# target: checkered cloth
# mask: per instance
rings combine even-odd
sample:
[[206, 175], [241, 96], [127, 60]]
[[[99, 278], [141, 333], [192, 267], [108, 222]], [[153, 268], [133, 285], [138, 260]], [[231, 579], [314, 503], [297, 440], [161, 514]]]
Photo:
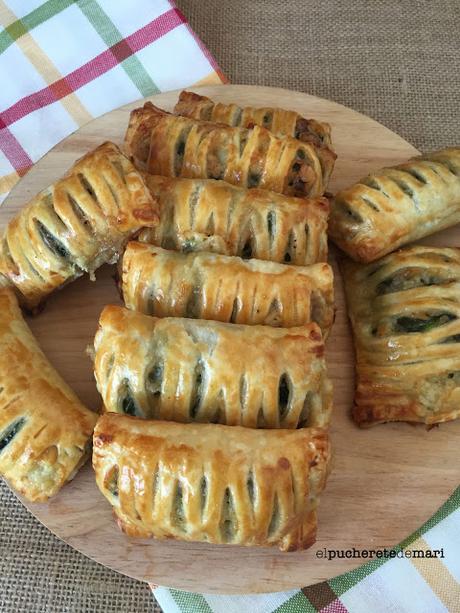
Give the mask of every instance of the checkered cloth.
[[199, 83], [218, 83], [224, 80], [213, 58], [192, 31], [182, 13], [168, 0], [44, 0], [0, 0], [0, 16], [3, 29], [0, 33], [0, 201], [4, 199], [15, 183], [54, 145], [92, 119], [122, 105], [146, 96]]
[[[178, 9], [168, 0], [47, 0], [0, 0], [0, 74], [2, 85], [0, 92], [0, 202], [4, 199], [13, 186], [51, 147], [90, 120], [116, 107], [157, 92], [180, 88], [199, 83], [218, 83], [225, 80], [212, 57], [195, 35]], [[396, 549], [400, 550], [420, 550], [444, 548], [445, 559], [396, 558], [387, 562], [375, 561], [325, 583], [284, 593], [232, 596], [198, 595], [160, 587], [154, 589], [154, 594], [166, 613], [177, 612], [255, 613], [321, 611], [325, 613], [375, 613], [400, 612], [417, 613], [460, 612], [460, 490], [458, 490], [434, 517]]]

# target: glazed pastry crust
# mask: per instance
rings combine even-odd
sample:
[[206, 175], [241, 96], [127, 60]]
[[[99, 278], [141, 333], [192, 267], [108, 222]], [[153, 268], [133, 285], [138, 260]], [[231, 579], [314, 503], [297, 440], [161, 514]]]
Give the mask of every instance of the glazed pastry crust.
[[250, 129], [256, 125], [267, 129], [277, 137], [288, 136], [311, 144], [316, 148], [323, 170], [323, 174], [329, 178], [332, 172], [336, 156], [332, 149], [331, 138], [331, 129], [329, 124], [320, 122], [313, 119], [307, 119], [296, 112], [280, 108], [264, 107], [240, 107], [235, 104], [216, 103], [211, 99], [192, 92], [182, 91], [174, 110], [175, 114], [195, 119]]
[[137, 167], [150, 173], [171, 177], [221, 179], [231, 184], [247, 188], [257, 187], [289, 195], [318, 197], [324, 192], [329, 178], [330, 170], [323, 172], [317, 150], [310, 144], [288, 137], [278, 138], [264, 128], [256, 126], [251, 130], [211, 123], [169, 114], [147, 102], [144, 106], [131, 112], [130, 121], [125, 139], [125, 146]]
[[84, 407], [72, 391], [52, 367], [42, 352], [22, 316], [13, 291], [3, 288], [0, 292], [0, 474], [8, 480], [13, 487], [30, 501], [44, 501], [56, 494], [65, 483], [70, 480], [89, 455], [92, 432], [97, 419], [96, 415]]
[[22, 304], [32, 310], [54, 290], [87, 272], [91, 274], [102, 264], [115, 261], [129, 238], [142, 227], [156, 225], [158, 221], [158, 209], [141, 177], [132, 164], [113, 143], [107, 142], [85, 156], [74, 165], [66, 176], [40, 193], [11, 220], [4, 233], [0, 246], [0, 285], [10, 285], [14, 287]]
[[456, 249], [418, 246], [400, 250], [372, 264], [362, 265], [349, 261], [342, 263], [349, 315], [352, 324], [357, 360], [357, 382], [353, 417], [359, 425], [366, 426], [389, 421], [404, 421], [431, 424], [452, 420], [460, 416], [460, 353], [458, 348], [460, 340], [460, 251]]
[[323, 429], [260, 431], [209, 424], [190, 424], [186, 426], [167, 422], [138, 420], [125, 416], [106, 414], [98, 421], [94, 435], [93, 461], [98, 487], [113, 507], [120, 527], [130, 536], [166, 538], [222, 544], [276, 546], [285, 551], [304, 549], [314, 544], [316, 534], [316, 510], [319, 495], [325, 486], [330, 456], [330, 449], [327, 434]]
[[210, 321], [174, 318], [154, 318], [116, 306], [107, 306], [102, 312], [94, 344], [96, 382], [107, 411], [178, 422], [211, 422], [255, 428], [296, 428], [300, 426], [325, 426], [329, 423], [331, 408], [331, 385], [327, 377], [324, 355], [324, 345], [319, 327], [315, 324], [286, 329], [263, 326], [247, 326]]
[[368, 176], [353, 186], [338, 193], [332, 203], [329, 233], [334, 242], [356, 261], [371, 262], [394, 250], [398, 247], [453, 225], [460, 222], [460, 148], [448, 148], [443, 150], [417, 157], [397, 166], [381, 170]]
[[139, 239], [167, 249], [182, 251], [211, 251], [225, 255], [233, 255], [301, 266], [327, 261], [327, 225], [329, 205], [325, 198], [311, 199], [289, 197], [260, 189], [245, 189], [232, 186], [222, 181], [169, 178], [146, 174], [146, 182], [154, 199], [158, 201], [161, 212], [160, 224], [154, 228], [142, 230]]
[[125, 305], [130, 309], [158, 317], [185, 317], [251, 325], [266, 325], [289, 328], [315, 321], [321, 328], [324, 336], [328, 333], [334, 317], [333, 296], [333, 275], [331, 267], [326, 263], [316, 264], [308, 267], [290, 266], [256, 260], [249, 260], [203, 252], [184, 254], [137, 242], [129, 242], [124, 254], [121, 269], [121, 285]]

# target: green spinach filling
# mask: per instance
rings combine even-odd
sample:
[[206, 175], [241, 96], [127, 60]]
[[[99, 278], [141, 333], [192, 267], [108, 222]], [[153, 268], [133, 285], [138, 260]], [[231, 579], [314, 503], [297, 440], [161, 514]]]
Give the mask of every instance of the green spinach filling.
[[279, 380], [278, 393], [278, 403], [280, 419], [284, 417], [288, 411], [289, 406], [290, 394], [290, 382], [288, 374], [283, 374]]
[[118, 484], [119, 475], [119, 471], [118, 466], [115, 466], [112, 470], [107, 483], [107, 488], [108, 490], [113, 496], [118, 497], [119, 493]]
[[275, 230], [276, 217], [274, 211], [269, 211], [267, 215], [267, 226], [270, 239], [271, 240], [273, 239]]
[[426, 269], [419, 267], [405, 268], [386, 278], [379, 283], [376, 288], [376, 294], [380, 295], [413, 289], [419, 287], [423, 287], [442, 284], [451, 280], [447, 278], [444, 279], [437, 275], [431, 273]]
[[198, 361], [195, 368], [195, 380], [191, 399], [190, 408], [190, 417], [195, 420], [202, 400], [205, 370], [204, 365], [201, 361]]
[[10, 424], [5, 430], [0, 437], [0, 452], [11, 442], [23, 427], [26, 421], [24, 417], [23, 417]]
[[128, 415], [135, 416], [136, 414], [136, 404], [132, 396], [128, 394], [123, 398], [122, 403], [122, 412]]
[[456, 319], [456, 316], [450, 313], [442, 313], [436, 314], [423, 318], [407, 316], [397, 317], [394, 327], [396, 332], [409, 333], [427, 332], [433, 329], [446, 324]]
[[138, 416], [142, 414], [139, 409], [132, 393], [129, 386], [128, 382], [125, 380], [122, 385], [119, 397], [119, 409], [123, 413], [127, 415], [134, 416]]
[[250, 171], [248, 174], [248, 180], [247, 184], [248, 188], [253, 188], [258, 186], [260, 182], [261, 177], [260, 173], [254, 171]]
[[183, 530], [186, 517], [185, 516], [185, 511], [184, 506], [182, 484], [179, 482], [177, 482], [173, 505], [173, 511], [174, 523], [178, 528]]
[[241, 250], [241, 257], [244, 259], [249, 259], [253, 257], [253, 249], [252, 240], [250, 236], [246, 241]]
[[160, 399], [162, 391], [162, 385], [164, 374], [164, 368], [163, 363], [160, 362], [153, 367], [148, 374], [146, 387], [149, 399], [153, 399], [154, 405], [156, 406]]
[[440, 340], [440, 344], [446, 344], [455, 343], [459, 343], [460, 341], [460, 334], [457, 334], [446, 337], [441, 342]]
[[225, 489], [225, 490], [221, 514], [220, 530], [224, 542], [231, 542], [234, 538], [238, 530], [238, 525], [232, 493], [229, 487]]
[[69, 260], [70, 258], [70, 252], [66, 248], [44, 225], [40, 220], [36, 220], [37, 227], [41, 238], [43, 242], [50, 251], [56, 255], [64, 259]]

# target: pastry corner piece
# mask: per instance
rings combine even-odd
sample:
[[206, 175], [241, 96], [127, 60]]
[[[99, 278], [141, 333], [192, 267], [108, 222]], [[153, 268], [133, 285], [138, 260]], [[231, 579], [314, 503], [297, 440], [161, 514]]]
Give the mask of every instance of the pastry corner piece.
[[14, 288], [22, 305], [33, 311], [50, 293], [86, 273], [93, 274], [102, 264], [115, 262], [127, 241], [144, 227], [154, 227], [159, 221], [158, 206], [145, 184], [140, 174], [114, 143], [106, 142], [87, 154], [75, 163], [65, 176], [35, 196], [8, 224], [0, 240], [0, 286], [8, 285]]
[[98, 487], [113, 507], [120, 527], [129, 536], [251, 546], [278, 546], [283, 552], [304, 549], [312, 545], [316, 537], [316, 510], [320, 493], [324, 489], [329, 469], [330, 447], [327, 432], [322, 429], [311, 429], [262, 431], [211, 424], [177, 424], [169, 422], [140, 420], [132, 417], [107, 414], [99, 419], [94, 433], [93, 462]]
[[460, 418], [460, 249], [416, 246], [397, 251], [374, 263], [363, 265], [348, 261], [342, 263], [349, 317], [352, 325], [356, 355], [356, 389], [353, 416], [357, 424], [364, 427], [391, 421], [419, 422], [430, 425]]
[[0, 289], [0, 474], [20, 493], [31, 502], [43, 502], [58, 492], [64, 484], [73, 477], [89, 456], [91, 447], [91, 437], [97, 418], [95, 414], [85, 407], [49, 363], [22, 317], [17, 301], [12, 291], [8, 289]]
[[367, 263], [376, 260], [403, 245], [439, 231], [460, 222], [460, 147], [453, 147], [416, 157], [402, 164], [371, 173], [354, 185], [339, 192], [332, 201], [329, 225], [329, 233], [334, 242], [354, 260]]

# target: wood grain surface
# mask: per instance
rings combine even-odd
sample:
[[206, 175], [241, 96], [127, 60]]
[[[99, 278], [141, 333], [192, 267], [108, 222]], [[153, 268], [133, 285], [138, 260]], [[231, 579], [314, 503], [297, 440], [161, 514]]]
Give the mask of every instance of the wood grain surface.
[[[129, 539], [119, 532], [113, 520], [110, 506], [96, 488], [92, 468], [88, 465], [48, 504], [26, 504], [30, 511], [57, 536], [84, 554], [105, 565], [127, 575], [158, 584], [200, 592], [238, 593], [276, 591], [309, 585], [355, 568], [363, 561], [337, 558], [330, 561], [315, 554], [325, 549], [370, 549], [393, 546], [424, 522], [444, 501], [459, 483], [458, 452], [460, 421], [429, 430], [404, 424], [391, 424], [360, 431], [350, 420], [354, 381], [354, 358], [341, 283], [335, 264], [336, 253], [331, 249], [331, 259], [336, 271], [336, 321], [328, 342], [328, 367], [334, 386], [335, 402], [332, 431], [334, 454], [333, 470], [319, 508], [318, 542], [307, 552], [281, 553], [275, 550]], [[411, 145], [375, 121], [337, 104], [304, 94], [275, 88], [229, 85], [192, 88], [217, 100], [255, 105], [282, 106], [331, 123], [338, 159], [329, 190], [334, 191], [353, 182], [373, 169], [405, 160], [417, 152]], [[95, 386], [91, 363], [84, 351], [94, 337], [99, 313], [105, 304], [120, 302], [112, 277], [114, 268], [106, 267], [98, 272], [96, 283], [82, 278], [51, 297], [44, 311], [29, 322], [49, 359], [88, 406], [97, 410], [101, 402]], [[1, 227], [38, 191], [60, 177], [77, 158], [104, 140], [122, 141], [129, 113], [138, 103], [118, 109], [92, 122], [60, 143], [23, 178], [0, 209]], [[460, 232], [454, 228], [422, 241], [428, 244], [459, 246]], [[155, 104], [170, 111], [177, 98], [177, 91], [151, 97]]]

